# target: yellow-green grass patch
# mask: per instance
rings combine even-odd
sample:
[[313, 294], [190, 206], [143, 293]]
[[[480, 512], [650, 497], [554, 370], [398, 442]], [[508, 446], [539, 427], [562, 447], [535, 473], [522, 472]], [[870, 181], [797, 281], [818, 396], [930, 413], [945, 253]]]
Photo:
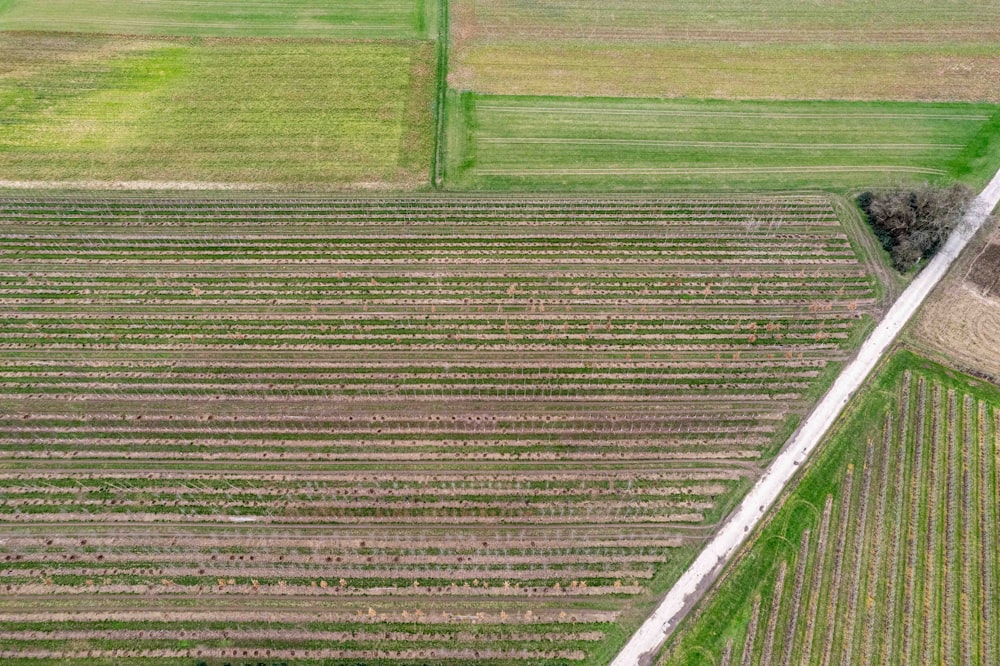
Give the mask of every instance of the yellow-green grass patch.
[[0, 179], [13, 181], [118, 183], [133, 181], [185, 181], [282, 188], [333, 189], [352, 186], [413, 187], [425, 181], [430, 160], [433, 53], [429, 44], [246, 40], [195, 41], [184, 39], [119, 38], [12, 33], [0, 36], [0, 125]]

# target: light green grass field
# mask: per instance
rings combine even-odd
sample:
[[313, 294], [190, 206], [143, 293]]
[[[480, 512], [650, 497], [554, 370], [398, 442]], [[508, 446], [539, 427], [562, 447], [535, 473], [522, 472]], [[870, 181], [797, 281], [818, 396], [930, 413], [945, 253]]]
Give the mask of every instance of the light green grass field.
[[466, 94], [453, 96], [448, 146], [449, 184], [456, 188], [509, 190], [784, 190], [806, 188], [849, 190], [863, 187], [961, 178], [975, 185], [984, 182], [996, 167], [1000, 134], [1000, 107], [990, 105], [821, 102], [755, 102], [509, 97]]
[[126, 181], [171, 181], [258, 185], [282, 188], [323, 189], [351, 186], [412, 187], [426, 181], [433, 133], [431, 110], [434, 91], [433, 49], [430, 43], [344, 43], [308, 41], [211, 40], [109, 37], [0, 33], [0, 180], [121, 182]]
[[454, 42], [451, 79], [455, 88], [495, 94], [585, 95], [682, 98], [767, 99], [939, 100], [1000, 102], [1000, 22], [993, 15], [997, 5], [989, 0], [955, 0], [945, 3], [934, 0], [846, 0], [835, 2], [763, 0], [750, 6], [737, 0], [626, 0], [622, 2], [539, 0], [452, 0]]
[[0, 0], [0, 28], [5, 30], [68, 31], [125, 34], [209, 36], [325, 37], [332, 38], [426, 38], [434, 34], [436, 3], [432, 0], [285, 0], [278, 2], [248, 2], [241, 0], [147, 0], [140, 2], [124, 2], [117, 0]]
[[997, 504], [1000, 500], [997, 425], [1000, 414], [1000, 391], [995, 387], [938, 366], [907, 352], [900, 352], [881, 370], [864, 397], [745, 553], [728, 572], [697, 615], [688, 619], [663, 654], [662, 665], [882, 663], [997, 664], [1000, 615], [998, 605]]

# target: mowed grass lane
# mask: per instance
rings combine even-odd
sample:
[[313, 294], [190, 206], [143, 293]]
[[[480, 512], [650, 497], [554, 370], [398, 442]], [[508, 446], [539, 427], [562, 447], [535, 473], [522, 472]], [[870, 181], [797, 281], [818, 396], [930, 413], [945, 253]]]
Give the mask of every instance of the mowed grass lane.
[[996, 83], [1000, 77], [1000, 24], [991, 17], [996, 5], [988, 0], [958, 0], [944, 4], [930, 0], [851, 0], [833, 3], [763, 1], [750, 10], [736, 0], [632, 0], [617, 2], [543, 0], [529, 3], [512, 0], [453, 0], [452, 84], [457, 88], [496, 94], [571, 95], [737, 98], [999, 101]]
[[665, 650], [660, 664], [716, 664], [939, 663], [992, 664], [998, 660], [998, 615], [997, 506], [1000, 490], [997, 461], [1000, 394], [995, 387], [932, 364], [908, 352], [901, 352], [888, 363], [848, 422], [837, 434], [761, 533], [706, 600], [701, 611], [689, 619]]
[[452, 97], [448, 179], [451, 187], [477, 189], [581, 190], [594, 189], [752, 190], [814, 188], [849, 190], [853, 188], [961, 178], [977, 185], [995, 170], [1000, 139], [1000, 107], [991, 105], [818, 102], [748, 102], [492, 96], [468, 94]]
[[0, 32], [0, 180], [126, 187], [132, 181], [163, 181], [226, 186], [319, 189], [346, 187], [414, 187], [426, 180], [432, 141], [431, 110], [434, 86], [433, 47], [428, 43], [342, 43], [319, 41], [194, 40]]
[[309, 37], [365, 39], [426, 39], [434, 36], [437, 6], [435, 0], [283, 0], [279, 2], [248, 2], [241, 0], [148, 0], [126, 3], [115, 0], [0, 0], [0, 26], [3, 30], [88, 32], [110, 34], [252, 37]]
[[659, 198], [653, 200], [492, 198], [193, 200], [21, 198], [0, 205], [0, 359], [0, 561], [5, 600], [0, 611], [0, 657], [6, 663], [104, 664], [122, 660], [189, 665], [197, 659], [251, 658], [299, 663], [606, 663], [764, 465], [880, 312], [874, 283], [826, 197]]

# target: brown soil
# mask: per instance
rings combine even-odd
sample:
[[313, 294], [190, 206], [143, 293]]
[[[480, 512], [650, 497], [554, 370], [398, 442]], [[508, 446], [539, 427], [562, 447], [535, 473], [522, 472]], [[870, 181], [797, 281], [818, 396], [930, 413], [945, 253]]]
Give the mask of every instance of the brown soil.
[[1000, 297], [1000, 257], [1000, 243], [990, 243], [977, 258], [970, 269], [966, 281], [980, 287], [981, 295]]
[[910, 341], [921, 350], [949, 359], [970, 373], [991, 378], [995, 381], [1000, 377], [1000, 231], [994, 231], [993, 236], [973, 247], [954, 269], [941, 288], [931, 296], [910, 334]]

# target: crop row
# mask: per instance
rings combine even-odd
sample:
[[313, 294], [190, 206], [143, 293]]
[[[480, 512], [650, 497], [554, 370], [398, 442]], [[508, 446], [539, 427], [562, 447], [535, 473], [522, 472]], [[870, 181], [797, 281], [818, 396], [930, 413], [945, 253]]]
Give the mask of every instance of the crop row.
[[[782, 663], [891, 663], [913, 661], [941, 663], [992, 663], [998, 638], [996, 584], [996, 503], [1000, 488], [997, 463], [999, 409], [972, 394], [910, 371], [901, 375], [894, 410], [888, 414], [880, 433], [870, 435], [862, 465], [861, 483], [852, 482], [852, 467], [845, 468], [839, 503], [828, 494], [818, 540], [806, 528], [797, 554], [788, 546], [774, 580], [773, 605], [756, 606], [744, 643], [733, 646], [744, 664], [778, 663], [770, 648], [782, 645]], [[818, 641], [818, 627], [825, 627], [825, 640]], [[796, 627], [805, 621], [810, 627], [804, 633]]]
[[878, 310], [876, 287], [826, 198], [494, 199], [391, 198], [238, 200], [24, 198], [0, 200], [0, 438], [0, 574], [2, 659], [168, 661], [228, 659], [497, 662], [571, 663], [602, 655], [622, 611], [658, 595], [759, 471]]
[[772, 197], [605, 199], [589, 197], [573, 198], [468, 198], [390, 198], [299, 200], [290, 199], [238, 200], [129, 198], [103, 199], [10, 197], [0, 203], [0, 218], [10, 222], [50, 224], [66, 222], [76, 224], [162, 224], [209, 225], [220, 222], [243, 225], [274, 221], [304, 225], [334, 222], [339, 225], [405, 224], [469, 224], [474, 225], [558, 223], [577, 224], [581, 218], [591, 223], [614, 222], [621, 220], [649, 221], [715, 219], [817, 221], [835, 225], [838, 221], [825, 197]]

